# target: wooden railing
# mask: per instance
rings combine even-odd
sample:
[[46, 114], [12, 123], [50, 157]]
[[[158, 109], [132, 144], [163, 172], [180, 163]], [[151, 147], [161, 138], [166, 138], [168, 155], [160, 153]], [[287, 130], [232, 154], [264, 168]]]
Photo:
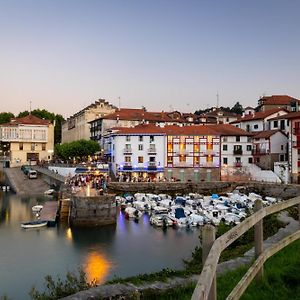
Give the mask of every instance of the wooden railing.
[[244, 221], [227, 232], [215, 240], [215, 227], [211, 225], [205, 225], [203, 229], [202, 241], [203, 253], [203, 269], [196, 286], [191, 299], [194, 300], [207, 300], [205, 299], [216, 300], [216, 272], [218, 261], [222, 251], [225, 249], [253, 226], [255, 226], [255, 254], [256, 260], [230, 294], [227, 299], [239, 299], [255, 276], [259, 280], [263, 275], [263, 264], [267, 259], [280, 250], [294, 241], [300, 238], [300, 230], [299, 230], [280, 241], [273, 246], [263, 251], [263, 218], [274, 213], [284, 210], [295, 205], [298, 205], [299, 217], [300, 222], [300, 196], [263, 208], [260, 200], [255, 200], [255, 213], [249, 217]]

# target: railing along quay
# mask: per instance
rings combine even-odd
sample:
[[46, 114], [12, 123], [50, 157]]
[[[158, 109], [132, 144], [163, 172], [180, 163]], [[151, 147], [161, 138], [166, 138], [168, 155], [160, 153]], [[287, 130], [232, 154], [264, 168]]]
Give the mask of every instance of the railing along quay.
[[215, 300], [217, 296], [216, 293], [216, 271], [219, 258], [222, 252], [231, 244], [247, 231], [254, 226], [255, 254], [256, 260], [230, 294], [226, 299], [239, 299], [252, 281], [255, 276], [258, 281], [263, 277], [263, 266], [265, 261], [270, 257], [291, 243], [300, 238], [300, 230], [298, 230], [267, 249], [263, 251], [263, 218], [274, 213], [279, 212], [293, 206], [298, 205], [299, 222], [300, 224], [300, 196], [263, 208], [260, 200], [255, 200], [255, 213], [249, 217], [244, 221], [227, 232], [215, 240], [215, 227], [212, 225], [205, 225], [203, 229], [203, 255], [202, 259], [203, 263], [203, 268], [196, 286], [191, 299], [194, 300]]

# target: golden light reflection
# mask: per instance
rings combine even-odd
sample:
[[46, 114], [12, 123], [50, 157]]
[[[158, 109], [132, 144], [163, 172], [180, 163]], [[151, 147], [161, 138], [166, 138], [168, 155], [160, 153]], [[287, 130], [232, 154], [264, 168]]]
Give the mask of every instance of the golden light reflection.
[[96, 280], [96, 282], [100, 284], [104, 282], [110, 269], [111, 269], [111, 264], [105, 257], [102, 253], [96, 252], [92, 252], [90, 253], [89, 253], [86, 259], [84, 267], [84, 270], [87, 276], [87, 280], [90, 282], [91, 281]]
[[86, 190], [86, 196], [89, 197], [90, 195], [90, 186], [88, 183]]
[[66, 236], [68, 240], [72, 240], [73, 239], [72, 235], [72, 231], [71, 228], [68, 228], [66, 232]]

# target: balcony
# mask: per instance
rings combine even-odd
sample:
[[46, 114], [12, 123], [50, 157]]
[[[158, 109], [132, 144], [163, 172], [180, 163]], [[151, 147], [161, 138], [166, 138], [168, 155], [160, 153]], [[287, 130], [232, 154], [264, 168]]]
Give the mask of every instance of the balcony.
[[236, 149], [234, 149], [233, 152], [234, 155], [242, 155], [243, 154], [243, 150], [240, 148]]
[[132, 149], [130, 148], [124, 148], [123, 150], [123, 154], [132, 154]]
[[156, 148], [149, 148], [148, 150], [148, 154], [156, 154], [157, 153]]
[[123, 170], [132, 170], [132, 162], [125, 162], [123, 168]]
[[235, 162], [234, 165], [236, 167], [242, 167], [242, 163], [240, 162]]
[[264, 155], [269, 154], [269, 149], [262, 149], [256, 148], [258, 149], [252, 149], [252, 155]]
[[183, 167], [184, 168], [189, 167], [193, 167], [193, 164], [192, 163], [180, 162], [176, 162], [178, 163], [174, 163], [173, 166], [174, 167]]
[[148, 162], [148, 169], [151, 170], [156, 170], [157, 169], [157, 165], [156, 162]]

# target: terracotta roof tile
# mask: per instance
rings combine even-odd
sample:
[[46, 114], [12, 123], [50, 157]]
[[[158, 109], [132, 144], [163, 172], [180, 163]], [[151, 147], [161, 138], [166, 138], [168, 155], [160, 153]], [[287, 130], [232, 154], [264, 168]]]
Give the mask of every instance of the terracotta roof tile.
[[261, 138], [269, 138], [273, 135], [278, 132], [282, 132], [281, 133], [285, 135], [283, 132], [280, 131], [282, 130], [269, 130], [265, 131], [262, 131], [258, 133], [257, 133], [252, 137], [256, 139]]
[[247, 115], [238, 119], [237, 120], [230, 123], [231, 124], [232, 124], [249, 121], [254, 120], [262, 120], [271, 115], [281, 111], [287, 112], [288, 111], [282, 108], [273, 108], [275, 109], [266, 110], [268, 111], [256, 112], [255, 114]]
[[49, 125], [50, 123], [50, 121], [49, 120], [41, 119], [31, 114], [24, 117], [18, 118], [12, 118], [9, 123], [3, 124], [0, 125], [3, 126], [8, 126], [25, 125]]
[[299, 100], [287, 95], [274, 95], [270, 96], [265, 96], [259, 99], [260, 102], [263, 102], [263, 105], [288, 105], [292, 102], [290, 101], [295, 101], [300, 102], [300, 100]]
[[197, 125], [185, 126], [171, 125], [162, 127], [156, 126], [152, 124], [148, 124], [146, 125], [139, 125], [134, 127], [128, 128], [124, 127], [115, 132], [116, 135], [133, 134], [150, 134], [173, 135], [214, 135], [221, 136], [219, 135], [230, 136], [252, 136], [253, 134], [244, 130], [228, 124], [208, 125]]

